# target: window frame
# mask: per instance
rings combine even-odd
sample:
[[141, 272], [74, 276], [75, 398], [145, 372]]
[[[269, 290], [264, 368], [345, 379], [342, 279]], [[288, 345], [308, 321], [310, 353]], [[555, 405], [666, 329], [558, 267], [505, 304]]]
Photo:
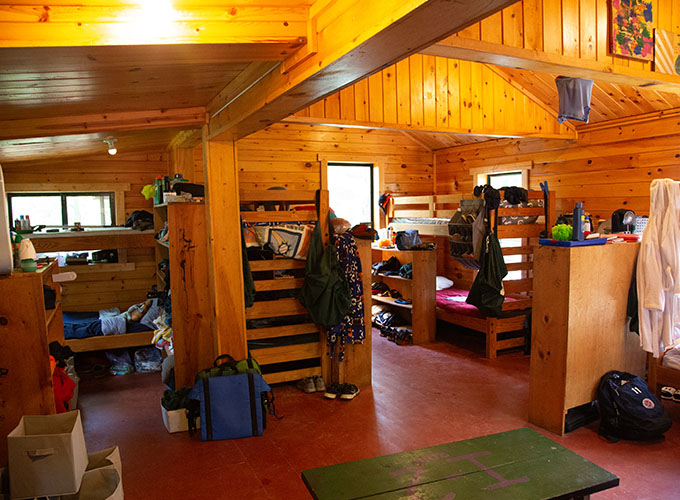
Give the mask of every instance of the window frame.
[[117, 194], [115, 191], [75, 191], [57, 192], [49, 191], [27, 192], [11, 192], [7, 193], [8, 216], [10, 221], [14, 221], [15, 217], [12, 211], [12, 199], [24, 197], [59, 196], [61, 204], [61, 211], [62, 227], [68, 227], [67, 198], [75, 196], [108, 196], [110, 203], [110, 213], [111, 225], [89, 226], [82, 227], [112, 227], [116, 226], [117, 220], [116, 202]]
[[[377, 168], [375, 164], [370, 162], [361, 162], [341, 161], [327, 160], [326, 165], [326, 170], [331, 167], [341, 167], [345, 166], [352, 167], [366, 167], [369, 169], [370, 185], [369, 187], [370, 191], [370, 209], [371, 219], [370, 223], [372, 228], [376, 227], [375, 207], [377, 206], [376, 191], [375, 187], [376, 185], [376, 176]], [[330, 186], [328, 188], [330, 192]]]

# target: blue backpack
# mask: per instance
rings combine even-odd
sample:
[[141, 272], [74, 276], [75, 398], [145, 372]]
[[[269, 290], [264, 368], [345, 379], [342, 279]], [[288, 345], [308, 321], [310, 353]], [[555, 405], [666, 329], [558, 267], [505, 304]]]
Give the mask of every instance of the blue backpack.
[[659, 400], [649, 389], [646, 383], [639, 377], [630, 373], [618, 371], [609, 371], [601, 378], [597, 391], [597, 399], [601, 420], [599, 433], [611, 441], [615, 441], [619, 439], [640, 440], [648, 440], [661, 438], [666, 431], [672, 426], [672, 421]]

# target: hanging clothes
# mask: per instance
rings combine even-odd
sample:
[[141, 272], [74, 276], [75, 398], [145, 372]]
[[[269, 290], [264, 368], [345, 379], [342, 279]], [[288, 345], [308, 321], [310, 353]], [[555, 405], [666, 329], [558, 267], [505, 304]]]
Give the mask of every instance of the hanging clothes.
[[315, 323], [328, 327], [338, 324], [347, 313], [351, 302], [349, 287], [338, 260], [337, 252], [334, 245], [330, 244], [324, 250], [320, 227], [318, 222], [312, 234], [307, 258], [305, 276], [299, 299]]
[[480, 269], [470, 289], [466, 302], [476, 306], [483, 315], [489, 317], [499, 317], [502, 313], [502, 306], [505, 299], [502, 279], [508, 274], [499, 241], [493, 231], [488, 231], [485, 238], [481, 258]]
[[365, 337], [364, 309], [363, 298], [362, 268], [357, 246], [353, 236], [349, 233], [343, 233], [335, 236], [335, 246], [340, 265], [343, 270], [350, 289], [351, 299], [349, 310], [340, 323], [329, 328], [327, 332], [327, 338], [329, 349], [329, 355], [333, 357], [337, 345], [338, 361], [342, 361], [344, 357], [345, 343], [362, 343]]
[[656, 179], [651, 182], [650, 193], [650, 207], [649, 220], [643, 234], [637, 265], [637, 285], [639, 305], [640, 336], [643, 349], [657, 357], [665, 350], [680, 340], [680, 226], [679, 222], [680, 212], [680, 184], [672, 179]]
[[560, 124], [567, 120], [576, 120], [588, 123], [593, 81], [584, 79], [570, 77], [558, 76], [555, 81], [558, 92], [558, 101], [559, 99], [557, 120]]

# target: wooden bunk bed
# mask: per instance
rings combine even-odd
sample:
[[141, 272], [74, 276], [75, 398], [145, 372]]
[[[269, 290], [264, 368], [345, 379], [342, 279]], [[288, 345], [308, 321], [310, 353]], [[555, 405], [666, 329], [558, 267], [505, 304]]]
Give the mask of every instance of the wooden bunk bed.
[[656, 395], [660, 395], [660, 388], [664, 386], [669, 386], [680, 390], [680, 370], [670, 367], [662, 365], [664, 354], [658, 358], [654, 358], [649, 352], [647, 359], [648, 373], [648, 384], [650, 388]]
[[[121, 228], [96, 231], [57, 233], [48, 233], [31, 235], [31, 239], [37, 252], [83, 251], [96, 249], [109, 248], [118, 249], [120, 255], [126, 255], [128, 249], [149, 248], [154, 247], [154, 231], [139, 231]], [[152, 330], [146, 331], [65, 340], [63, 326], [61, 330], [52, 334], [49, 340], [56, 340], [69, 347], [75, 352], [84, 352], [150, 345], [154, 334]], [[118, 263], [60, 267], [56, 272], [63, 272], [72, 271], [79, 275], [78, 279], [91, 280], [93, 284], [101, 282], [97, 275], [116, 273], [130, 273], [135, 271], [137, 265], [131, 261]], [[67, 309], [82, 312], [79, 307]], [[138, 302], [144, 301], [144, 296], [140, 295]], [[61, 301], [61, 293], [58, 294]]]
[[[322, 376], [330, 381], [330, 369], [325, 351], [325, 336], [317, 325], [308, 318], [306, 310], [296, 297], [303, 283], [306, 261], [288, 257], [277, 256], [269, 260], [250, 260], [250, 267], [253, 274], [257, 295], [254, 305], [246, 309], [247, 339], [250, 352], [262, 368], [265, 379], [270, 384], [301, 379], [305, 377]], [[287, 191], [283, 190], [240, 190], [240, 205], [252, 207], [275, 203], [289, 210], [265, 211], [241, 211], [242, 222], [246, 224], [269, 223], [295, 224], [302, 223], [314, 224], [317, 220], [317, 210], [300, 210], [295, 207], [315, 205], [316, 190]], [[328, 190], [321, 190], [318, 217], [323, 233], [328, 238]], [[284, 325], [262, 326], [270, 320], [283, 320]], [[277, 293], [290, 296], [267, 300], [265, 293], [275, 297]]]
[[[498, 216], [507, 222], [509, 217], [538, 217], [534, 222], [526, 224], [498, 224], [497, 234], [505, 257], [521, 256], [520, 262], [505, 262], [509, 272], [518, 271], [510, 274], [504, 281], [505, 299], [502, 316], [498, 318], [484, 317], [476, 308], [465, 303], [462, 297], [466, 296], [474, 280], [475, 272], [460, 265], [450, 254], [448, 225], [439, 221], [432, 223], [431, 218], [443, 219], [452, 215], [456, 208], [456, 196], [460, 202], [459, 195], [437, 196], [397, 197], [392, 199], [387, 222], [394, 230], [417, 229], [424, 238], [437, 242], [437, 275], [445, 276], [454, 281], [455, 290], [445, 290], [437, 292], [436, 319], [484, 333], [486, 337], [485, 353], [487, 358], [494, 359], [501, 350], [526, 346], [525, 323], [531, 309], [533, 288], [532, 270], [533, 264], [533, 250], [540, 232], [545, 229], [544, 207], [519, 207], [499, 208]], [[554, 193], [550, 193], [548, 199], [548, 228], [555, 224], [555, 208]], [[528, 191], [530, 200], [543, 199], [543, 191]], [[505, 247], [508, 239], [518, 239], [520, 243]], [[449, 297], [458, 297], [459, 301], [450, 301]], [[417, 217], [426, 217], [421, 222]]]

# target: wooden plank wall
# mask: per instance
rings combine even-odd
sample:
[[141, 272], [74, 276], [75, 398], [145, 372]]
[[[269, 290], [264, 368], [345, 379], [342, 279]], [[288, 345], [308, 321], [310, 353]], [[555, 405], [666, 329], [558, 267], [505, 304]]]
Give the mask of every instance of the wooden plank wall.
[[468, 169], [529, 160], [535, 162], [529, 176], [531, 189], [540, 189], [539, 182], [548, 181], [550, 189], [556, 193], [557, 214], [571, 212], [576, 201], [582, 201], [586, 211], [599, 218], [608, 219], [613, 211], [619, 208], [630, 208], [639, 215], [647, 215], [649, 210], [649, 188], [652, 178], [680, 178], [680, 154], [676, 151], [680, 135], [674, 135], [616, 142], [615, 138], [609, 143], [592, 146], [580, 146], [574, 142], [531, 139], [521, 140], [498, 140], [471, 147], [465, 146], [437, 151], [435, 155], [437, 167], [437, 194], [455, 192], [470, 193], [473, 187], [473, 178]]
[[237, 150], [241, 190], [261, 190], [273, 186], [283, 186], [289, 189], [319, 189], [319, 177], [317, 160], [363, 162], [372, 163], [380, 168], [383, 185], [381, 189], [401, 194], [433, 194], [433, 154], [402, 133], [394, 131], [370, 130], [290, 124], [276, 124], [237, 142]]
[[[152, 183], [157, 175], [168, 175], [167, 154], [160, 149], [141, 153], [119, 154], [112, 156], [106, 154], [74, 159], [55, 159], [51, 161], [11, 163], [2, 164], [6, 184], [40, 184], [41, 188], [56, 191], [71, 184], [101, 185], [101, 190], [105, 190], [108, 184], [130, 184], [130, 190], [124, 193], [124, 211], [126, 219], [134, 210], [145, 210], [152, 212], [152, 200], [145, 200], [141, 193], [142, 186]], [[63, 310], [68, 311], [92, 311], [113, 307], [124, 309], [144, 299], [145, 293], [155, 282], [154, 247], [127, 250], [127, 264], [105, 264], [82, 269], [76, 281], [63, 284]]]
[[518, 135], [539, 134], [543, 137], [562, 136], [574, 136], [566, 126], [558, 124], [552, 115], [507, 82], [486, 65], [478, 63], [418, 54], [410, 57], [321, 101], [299, 112], [295, 116], [334, 119], [350, 122], [370, 122], [432, 129], [500, 135]]
[[[586, 60], [603, 62], [618, 67], [629, 67], [635, 69], [652, 71], [651, 63], [626, 58], [614, 57], [610, 54], [608, 32], [608, 0], [521, 0], [507, 8], [469, 27], [454, 36], [481, 40], [520, 48], [541, 50], [551, 54], [580, 58]], [[653, 27], [680, 33], [680, 0], [651, 0], [653, 12]]]

